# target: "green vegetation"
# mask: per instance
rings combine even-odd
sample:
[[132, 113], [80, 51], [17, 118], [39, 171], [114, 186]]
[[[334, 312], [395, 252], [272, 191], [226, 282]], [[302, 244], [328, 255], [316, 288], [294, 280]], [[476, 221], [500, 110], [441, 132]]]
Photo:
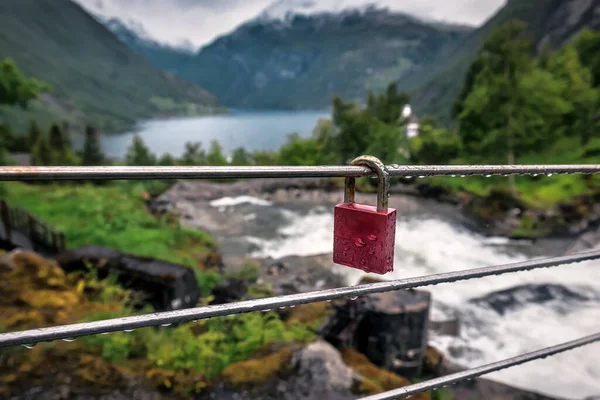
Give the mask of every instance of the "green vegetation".
[[[157, 69], [141, 56], [136, 55], [103, 26], [77, 4], [69, 0], [5, 0], [0, 6], [0, 59], [11, 57], [26, 74], [34, 76], [52, 85], [51, 95], [35, 102], [31, 111], [27, 113], [13, 108], [2, 108], [14, 126], [35, 118], [45, 128], [49, 110], [55, 119], [72, 121], [75, 131], [83, 131], [84, 124], [89, 122], [103, 131], [114, 132], [133, 124], [136, 120], [155, 116], [159, 114], [184, 112], [188, 114], [192, 106], [204, 112], [215, 110], [217, 105], [214, 97], [198, 86], [184, 82]], [[52, 21], [52, 29], [48, 29], [48, 21]]]
[[144, 185], [132, 185], [124, 183], [103, 186], [83, 185], [29, 185], [14, 183], [4, 183], [1, 187], [4, 197], [9, 203], [27, 209], [65, 234], [67, 243], [71, 248], [91, 244], [112, 248], [133, 254], [157, 258], [194, 267], [198, 266], [203, 255], [207, 253], [212, 240], [205, 232], [182, 229], [177, 222], [167, 216], [159, 219], [145, 210]]
[[[50, 362], [67, 354], [75, 355], [77, 376], [83, 371], [87, 371], [90, 357], [100, 357], [131, 375], [144, 375], [157, 386], [182, 395], [200, 392], [213, 383], [226, 368], [266, 350], [273, 344], [305, 343], [314, 338], [313, 330], [297, 321], [283, 322], [275, 312], [257, 312], [188, 323], [173, 327], [146, 328], [133, 331], [83, 337], [72, 343], [55, 342], [38, 346], [33, 350], [17, 349], [0, 357], [0, 370], [3, 376], [13, 376], [5, 384], [20, 379], [28, 381], [27, 374], [35, 368], [11, 368], [14, 364], [29, 365]], [[94, 271], [66, 275], [59, 266], [32, 253], [22, 252], [10, 255], [13, 268], [0, 269], [0, 287], [2, 291], [0, 318], [0, 330], [13, 330], [118, 317], [136, 313], [131, 307], [133, 298], [131, 293], [117, 286], [113, 276], [99, 281]], [[94, 375], [100, 374], [98, 381], [94, 384], [112, 386], [116, 383], [107, 376], [109, 368], [93, 368]], [[233, 382], [240, 378], [235, 374], [230, 377]], [[98, 358], [95, 363], [103, 364]], [[145, 309], [137, 312], [151, 312]]]
[[450, 111], [454, 102], [461, 92], [463, 82], [471, 65], [477, 56], [483, 44], [494, 30], [512, 20], [523, 20], [527, 25], [528, 36], [532, 39], [535, 45], [539, 46], [542, 41], [556, 49], [568, 42], [572, 36], [584, 28], [592, 26], [592, 18], [593, 12], [581, 13], [572, 30], [557, 30], [549, 21], [563, 19], [558, 13], [563, 12], [557, 5], [561, 3], [551, 0], [521, 0], [519, 1], [510, 1], [483, 25], [469, 35], [455, 47], [450, 47], [440, 54], [438, 58], [432, 62], [431, 68], [418, 71], [407, 77], [408, 86], [402, 87], [411, 91], [411, 103], [417, 114], [433, 116], [445, 125], [450, 125], [451, 121]]
[[23, 108], [27, 108], [28, 102], [35, 99], [43, 92], [49, 90], [49, 86], [45, 83], [41, 82], [34, 78], [26, 78], [11, 59], [6, 59], [0, 62], [0, 105], [17, 105]]

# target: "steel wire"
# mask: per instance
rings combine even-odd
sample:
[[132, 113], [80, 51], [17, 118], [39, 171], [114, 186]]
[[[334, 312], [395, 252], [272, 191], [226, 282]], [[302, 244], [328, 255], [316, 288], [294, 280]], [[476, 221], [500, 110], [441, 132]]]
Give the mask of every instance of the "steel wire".
[[600, 250], [571, 255], [531, 260], [509, 264], [436, 274], [425, 276], [367, 284], [351, 287], [345, 287], [274, 297], [170, 311], [67, 325], [13, 332], [0, 334], [0, 347], [19, 345], [30, 345], [40, 342], [75, 338], [81, 336], [128, 330], [145, 327], [173, 324], [209, 318], [264, 310], [343, 298], [353, 298], [365, 295], [420, 287], [508, 273], [562, 265], [591, 260], [600, 259]]

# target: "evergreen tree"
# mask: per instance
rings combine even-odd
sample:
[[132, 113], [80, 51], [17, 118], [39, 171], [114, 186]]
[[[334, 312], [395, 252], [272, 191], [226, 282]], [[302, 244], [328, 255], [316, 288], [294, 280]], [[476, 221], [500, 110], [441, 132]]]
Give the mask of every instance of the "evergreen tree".
[[158, 161], [158, 165], [161, 166], [174, 166], [175, 164], [175, 160], [173, 156], [171, 154], [167, 153], [165, 154], [163, 154]]
[[156, 157], [149, 149], [138, 135], [135, 135], [132, 142], [132, 145], [128, 148], [126, 156], [126, 161], [127, 165], [132, 166], [149, 166], [156, 165]]
[[32, 164], [36, 166], [47, 166], [52, 165], [53, 159], [52, 154], [52, 150], [50, 146], [49, 142], [45, 135], [41, 134], [38, 138], [37, 142], [33, 145], [31, 157]]
[[191, 166], [206, 165], [206, 153], [202, 148], [202, 144], [199, 142], [186, 142], [185, 145], [185, 151], [180, 162], [184, 165]]
[[[464, 100], [460, 102], [458, 119], [462, 141], [468, 153], [481, 155], [488, 161], [502, 161], [510, 165], [515, 163], [517, 155], [535, 149], [539, 151], [550, 144], [559, 132], [557, 127], [565, 114], [569, 111], [569, 105], [562, 97], [565, 85], [546, 71], [535, 67], [532, 58], [533, 43], [525, 37], [525, 25], [518, 21], [511, 21], [494, 31], [484, 44], [477, 58], [477, 71], [471, 79], [472, 85], [464, 95]], [[514, 176], [508, 178], [511, 189], [514, 193]]]
[[227, 160], [222, 152], [222, 147], [217, 140], [212, 140], [206, 158], [207, 164], [211, 166], [222, 166], [227, 165]]
[[578, 35], [578, 36], [573, 43], [579, 55], [582, 64], [589, 69], [592, 75], [592, 86], [596, 87], [600, 86], [600, 32], [587, 30]]
[[85, 135], [84, 145], [81, 162], [85, 166], [99, 166], [103, 165], [105, 161], [105, 157], [101, 149], [98, 133], [94, 127], [90, 125], [86, 126]]
[[60, 153], [64, 152], [65, 148], [65, 144], [62, 130], [58, 124], [52, 124], [49, 135], [49, 143], [52, 150], [56, 152]]
[[28, 148], [31, 150], [36, 143], [38, 142], [38, 140], [43, 134], [41, 130], [35, 121], [31, 120], [30, 125], [28, 133]]
[[239, 166], [243, 166], [250, 165], [250, 155], [244, 148], [240, 147], [240, 148], [235, 149], [232, 155], [231, 165]]
[[257, 150], [251, 153], [251, 158], [252, 162], [250, 163], [253, 165], [264, 166], [268, 166], [277, 165], [279, 156], [276, 152], [268, 150]]
[[64, 146], [69, 149], [72, 149], [71, 132], [71, 127], [69, 122], [67, 121], [63, 121], [62, 124], [62, 135]]
[[0, 142], [2, 148], [5, 148], [10, 151], [15, 151], [14, 147], [16, 140], [12, 130], [12, 127], [8, 121], [3, 122], [5, 123], [0, 124]]
[[574, 46], [567, 46], [557, 53], [550, 57], [546, 63], [546, 69], [557, 79], [565, 84], [565, 90], [562, 97], [571, 104], [570, 112], [566, 115], [563, 123], [568, 131], [568, 136], [580, 136], [582, 144], [586, 144], [596, 133], [598, 128], [595, 123], [595, 116], [600, 104], [600, 94], [598, 89], [593, 88], [593, 78], [590, 70], [582, 65], [578, 52]]

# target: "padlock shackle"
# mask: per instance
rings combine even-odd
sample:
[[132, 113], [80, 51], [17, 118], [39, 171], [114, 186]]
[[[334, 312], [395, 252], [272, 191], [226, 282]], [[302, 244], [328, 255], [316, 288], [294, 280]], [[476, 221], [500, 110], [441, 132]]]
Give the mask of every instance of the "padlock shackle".
[[[365, 166], [370, 168], [377, 174], [378, 178], [377, 205], [377, 212], [384, 212], [388, 210], [389, 190], [389, 172], [386, 167], [378, 158], [368, 155], [364, 155], [356, 158], [351, 162], [351, 165], [358, 166]], [[349, 203], [354, 203], [355, 197], [356, 177], [345, 177], [345, 189], [344, 202]]]

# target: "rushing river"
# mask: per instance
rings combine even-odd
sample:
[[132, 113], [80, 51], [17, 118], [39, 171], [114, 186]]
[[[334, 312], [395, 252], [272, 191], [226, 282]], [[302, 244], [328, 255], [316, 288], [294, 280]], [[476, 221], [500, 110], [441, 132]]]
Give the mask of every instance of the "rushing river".
[[212, 140], [218, 140], [222, 146], [225, 154], [231, 154], [235, 148], [243, 147], [249, 150], [275, 150], [285, 143], [289, 133], [297, 133], [301, 136], [310, 136], [320, 118], [330, 117], [327, 111], [263, 111], [259, 112], [245, 111], [232, 111], [228, 114], [202, 117], [160, 119], [141, 122], [130, 132], [117, 135], [104, 136], [101, 143], [104, 153], [111, 158], [123, 158], [135, 134], [139, 134], [151, 151], [158, 155], [169, 153], [174, 156], [179, 156], [183, 153], [186, 142], [202, 142], [204, 149], [208, 148], [209, 144]]
[[[439, 336], [429, 338], [432, 343], [443, 350], [450, 359], [465, 366], [473, 367], [596, 333], [600, 326], [600, 262], [596, 261], [433, 286], [424, 289], [431, 291], [434, 301], [432, 316], [433, 320], [460, 317], [461, 330], [459, 337]], [[537, 243], [509, 241], [503, 238], [486, 238], [465, 228], [463, 219], [453, 207], [413, 198], [414, 205], [401, 212], [398, 217], [396, 237], [395, 270], [386, 279], [403, 278], [515, 262], [543, 255], [558, 255], [564, 251], [565, 243], [541, 242]], [[243, 196], [220, 199], [211, 203], [213, 210], [229, 220], [239, 218], [241, 233], [255, 248], [251, 255], [277, 258], [290, 255], [306, 256], [331, 253], [333, 218], [331, 205], [317, 206], [308, 204], [300, 207], [272, 204], [264, 199]], [[492, 374], [489, 378], [515, 386], [569, 399], [575, 399], [600, 394], [600, 342], [582, 348]], [[346, 277], [349, 284], [356, 284], [364, 273], [336, 265], [330, 266]], [[514, 306], [501, 311], [495, 310], [482, 297], [493, 293], [497, 302], [513, 301]], [[537, 297], [532, 285], [547, 284], [552, 288]], [[522, 287], [515, 292], [497, 293], [515, 287]]]
[[[459, 317], [462, 331], [458, 337], [438, 336], [429, 339], [452, 360], [465, 366], [473, 367], [596, 333], [600, 327], [600, 261], [596, 261], [428, 287], [434, 301], [432, 316], [434, 320]], [[532, 257], [561, 254], [565, 247], [554, 243], [513, 242], [502, 238], [487, 238], [467, 229], [465, 218], [454, 207], [418, 199], [404, 200], [409, 205], [398, 211], [395, 269], [386, 279], [403, 278], [520, 261]], [[229, 225], [230, 232], [213, 234], [222, 242], [222, 251], [227, 254], [281, 257], [291, 255], [307, 256], [331, 253], [333, 224], [332, 205], [315, 200], [293, 205], [272, 203], [264, 198], [246, 196], [215, 199], [209, 204], [194, 200], [191, 195], [187, 212], [193, 214], [189, 219], [192, 226], [213, 231]], [[296, 132], [303, 136], [310, 135], [318, 119], [329, 115], [324, 112], [234, 112], [228, 115], [150, 121], [139, 124], [134, 132], [122, 135], [105, 137], [102, 144], [105, 152], [112, 157], [123, 157], [136, 131], [155, 154], [171, 153], [176, 156], [182, 153], [186, 141], [201, 141], [206, 147], [213, 138], [219, 140], [227, 153], [240, 146], [249, 149], [277, 149], [285, 142], [287, 133]], [[490, 378], [515, 386], [569, 399], [580, 399], [586, 396], [600, 395], [600, 342], [575, 350], [492, 374]], [[342, 274], [349, 284], [355, 284], [363, 274], [353, 269], [332, 265], [329, 266]], [[488, 295], [493, 295], [496, 303], [513, 303], [513, 307], [497, 310], [490, 306]], [[216, 214], [218, 222], [211, 227], [202, 226], [208, 214]], [[548, 292], [536, 293], [532, 286], [549, 285]], [[522, 288], [516, 291], [500, 292], [516, 287]]]

